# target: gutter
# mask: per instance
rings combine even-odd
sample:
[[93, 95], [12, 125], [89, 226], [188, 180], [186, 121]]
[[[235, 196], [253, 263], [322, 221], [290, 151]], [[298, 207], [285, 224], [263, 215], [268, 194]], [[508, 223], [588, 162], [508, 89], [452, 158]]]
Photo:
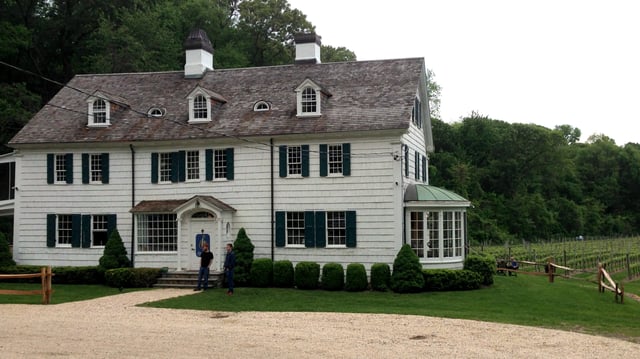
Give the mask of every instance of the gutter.
[[271, 258], [272, 262], [274, 261], [275, 243], [275, 239], [274, 206], [274, 151], [273, 138], [270, 138], [270, 168], [271, 166], [270, 173], [270, 198], [271, 204], [270, 202], [271, 214], [270, 212], [271, 220]]

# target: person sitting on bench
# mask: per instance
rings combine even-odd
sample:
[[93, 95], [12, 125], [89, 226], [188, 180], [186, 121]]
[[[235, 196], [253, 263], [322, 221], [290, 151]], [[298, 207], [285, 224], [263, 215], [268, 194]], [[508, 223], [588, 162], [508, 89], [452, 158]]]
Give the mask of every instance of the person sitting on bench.
[[519, 267], [519, 265], [517, 261], [514, 257], [511, 257], [509, 262], [507, 264], [507, 268], [512, 270], [513, 271], [509, 271], [509, 275], [512, 275], [517, 276], [517, 273], [515, 272]]

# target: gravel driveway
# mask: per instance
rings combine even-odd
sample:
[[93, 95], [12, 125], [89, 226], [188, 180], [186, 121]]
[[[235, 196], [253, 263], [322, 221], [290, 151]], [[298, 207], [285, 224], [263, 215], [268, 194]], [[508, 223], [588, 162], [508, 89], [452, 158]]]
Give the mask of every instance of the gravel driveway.
[[85, 301], [53, 305], [0, 305], [0, 358], [225, 358], [428, 358], [432, 357], [483, 358], [640, 358], [640, 345], [621, 340], [561, 331], [474, 321], [418, 316], [367, 314], [314, 313], [216, 312], [135, 307], [140, 303], [184, 295], [192, 295], [194, 291], [178, 289], [158, 289], [149, 291], [132, 292]]

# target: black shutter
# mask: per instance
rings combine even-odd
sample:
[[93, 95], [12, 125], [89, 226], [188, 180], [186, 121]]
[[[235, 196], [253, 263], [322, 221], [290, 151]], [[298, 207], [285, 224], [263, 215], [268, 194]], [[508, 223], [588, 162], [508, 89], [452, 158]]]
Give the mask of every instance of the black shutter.
[[82, 248], [90, 248], [91, 246], [91, 235], [92, 231], [91, 224], [91, 215], [82, 215]]
[[282, 145], [280, 146], [279, 147], [279, 176], [282, 177], [287, 177], [288, 170], [287, 165], [287, 147], [286, 145]]
[[349, 248], [355, 248], [357, 243], [356, 237], [356, 226], [357, 228], [356, 219], [356, 211], [346, 211], [346, 246]]
[[405, 177], [408, 177], [409, 175], [409, 149], [407, 145], [404, 145], [404, 157], [405, 173]]
[[110, 167], [109, 160], [109, 153], [102, 153], [101, 156], [102, 183], [104, 184], [108, 184], [109, 182], [109, 165]]
[[68, 184], [72, 184], [73, 182], [73, 154], [71, 153], [67, 153], [69, 154], [65, 154], [65, 161], [66, 183]]
[[419, 179], [420, 177], [420, 155], [418, 151], [415, 151], [414, 156], [414, 161], [415, 179]]
[[177, 164], [178, 172], [178, 181], [181, 182], [185, 182], [186, 180], [186, 151], [178, 151], [178, 166]]
[[275, 232], [276, 236], [275, 241], [275, 247], [285, 247], [286, 241], [286, 227], [285, 225], [286, 213], [282, 211], [277, 211], [275, 216], [276, 222], [276, 228]]
[[324, 177], [328, 175], [328, 148], [327, 144], [320, 144], [319, 147], [319, 153], [320, 167], [319, 169], [321, 178], [322, 177]]
[[205, 152], [205, 178], [208, 182], [213, 180], [213, 150], [211, 149], [206, 149]]
[[47, 238], [46, 243], [47, 247], [55, 247], [56, 245], [56, 226], [57, 218], [56, 214], [47, 214]]
[[82, 153], [81, 157], [82, 161], [82, 184], [86, 184], [90, 183], [90, 155], [87, 153]]
[[115, 214], [110, 214], [106, 216], [107, 220], [107, 238], [109, 238], [114, 230], [116, 230], [117, 226], [117, 215]]
[[302, 167], [301, 171], [302, 177], [309, 177], [309, 154], [310, 150], [309, 145], [302, 145], [301, 148], [302, 154], [301, 152]]
[[426, 182], [427, 178], [427, 160], [426, 156], [423, 156], [422, 159], [422, 169], [421, 167], [422, 173], [422, 181], [425, 182]]
[[314, 223], [315, 219], [314, 218], [314, 211], [304, 211], [304, 227], [305, 247], [311, 248], [315, 246], [315, 242]]
[[315, 212], [315, 231], [316, 247], [322, 248], [326, 247], [326, 212], [322, 211], [317, 211], [319, 212]]
[[80, 247], [81, 243], [81, 239], [82, 233], [81, 234], [82, 223], [82, 219], [80, 214], [73, 214], [72, 217], [72, 234], [71, 243], [72, 247]]
[[158, 153], [151, 153], [151, 183], [158, 183], [159, 171], [158, 172], [159, 162], [159, 157]]
[[54, 161], [55, 157], [54, 154], [47, 154], [47, 183], [52, 185], [55, 181], [55, 177], [54, 172], [55, 172], [54, 167]]
[[343, 159], [343, 175], [346, 176], [350, 176], [351, 174], [351, 152], [350, 143], [344, 143], [342, 146], [343, 156], [342, 161]]
[[227, 166], [226, 177], [227, 180], [233, 180], [234, 178], [234, 148], [226, 148], [225, 151], [226, 162]]

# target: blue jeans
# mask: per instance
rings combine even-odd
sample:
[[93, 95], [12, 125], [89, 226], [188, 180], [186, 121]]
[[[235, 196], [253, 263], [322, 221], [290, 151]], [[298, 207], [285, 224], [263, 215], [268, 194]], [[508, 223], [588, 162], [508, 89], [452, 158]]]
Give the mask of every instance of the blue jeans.
[[208, 289], [209, 269], [209, 267], [200, 267], [198, 275], [198, 278], [197, 289], [204, 288], [205, 290]]
[[228, 292], [229, 292], [233, 293], [234, 289], [234, 283], [233, 279], [234, 271], [233, 269], [228, 269], [226, 272], [226, 276], [228, 287]]

